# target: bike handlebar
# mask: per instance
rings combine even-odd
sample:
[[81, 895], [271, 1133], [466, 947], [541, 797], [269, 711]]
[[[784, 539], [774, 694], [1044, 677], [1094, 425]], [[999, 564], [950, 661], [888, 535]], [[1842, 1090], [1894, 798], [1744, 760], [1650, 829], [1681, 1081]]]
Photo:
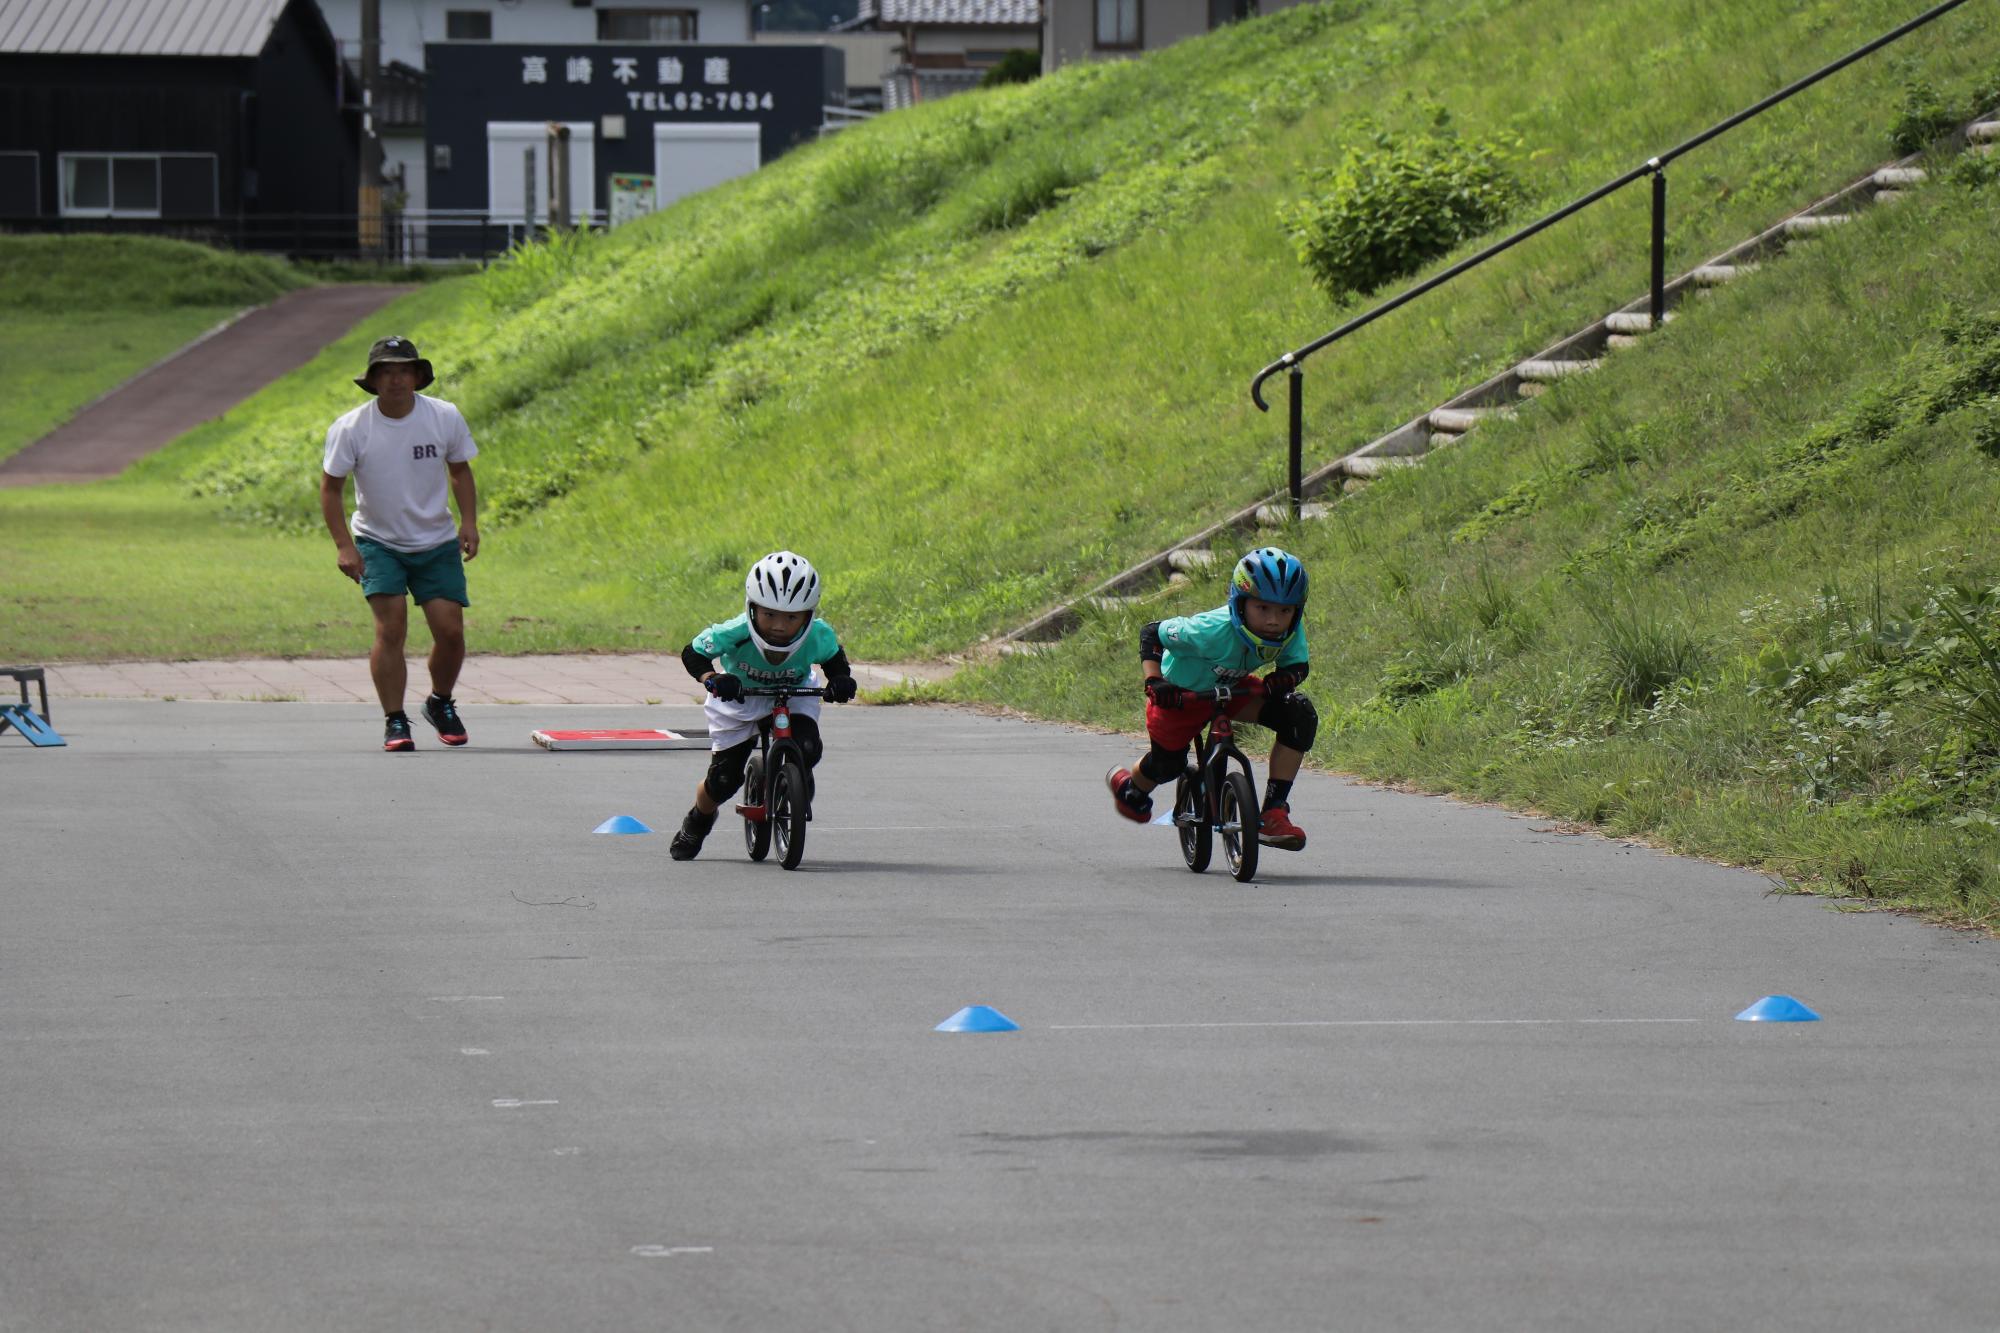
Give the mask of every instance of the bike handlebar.
[[743, 697], [783, 697], [824, 696], [825, 688], [820, 686], [804, 687], [754, 687], [744, 686], [740, 692]]

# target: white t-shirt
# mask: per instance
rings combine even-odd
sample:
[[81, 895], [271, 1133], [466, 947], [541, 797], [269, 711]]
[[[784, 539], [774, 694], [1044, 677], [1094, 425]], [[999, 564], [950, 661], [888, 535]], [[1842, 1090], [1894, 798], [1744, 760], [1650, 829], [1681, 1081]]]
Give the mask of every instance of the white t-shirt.
[[353, 534], [405, 553], [423, 552], [456, 539], [456, 530], [449, 507], [449, 462], [467, 461], [478, 454], [462, 414], [449, 402], [417, 394], [412, 411], [400, 420], [384, 415], [374, 400], [338, 417], [327, 433], [323, 469], [328, 476], [355, 478], [356, 509], [351, 524]]

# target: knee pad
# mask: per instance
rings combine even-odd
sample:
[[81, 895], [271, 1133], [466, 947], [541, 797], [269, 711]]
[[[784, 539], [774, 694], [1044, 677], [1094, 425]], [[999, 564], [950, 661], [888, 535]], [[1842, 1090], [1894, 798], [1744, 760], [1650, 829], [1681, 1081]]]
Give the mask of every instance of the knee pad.
[[823, 745], [818, 725], [814, 719], [802, 716], [794, 716], [792, 720], [793, 736], [800, 746], [809, 770], [817, 765], [823, 755]]
[[755, 743], [755, 737], [723, 750], [713, 753], [708, 771], [703, 780], [709, 795], [718, 805], [728, 802], [743, 785], [745, 768], [750, 753]]
[[1186, 772], [1187, 758], [1185, 750], [1175, 752], [1154, 743], [1148, 753], [1141, 760], [1138, 766], [1139, 772], [1157, 785], [1177, 780]]
[[1302, 752], [1310, 750], [1316, 738], [1318, 720], [1316, 711], [1310, 699], [1303, 695], [1293, 694], [1282, 701], [1280, 715], [1274, 731], [1279, 742]]

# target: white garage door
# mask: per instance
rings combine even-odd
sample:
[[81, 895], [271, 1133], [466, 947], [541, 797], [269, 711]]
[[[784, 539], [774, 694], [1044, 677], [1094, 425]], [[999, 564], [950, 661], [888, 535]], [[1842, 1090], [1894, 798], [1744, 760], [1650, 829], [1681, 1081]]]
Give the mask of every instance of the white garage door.
[[655, 169], [659, 207], [722, 182], [757, 170], [761, 164], [760, 127], [754, 123], [659, 124], [655, 124]]
[[[547, 142], [548, 122], [487, 122], [489, 210], [494, 222], [520, 224], [525, 218], [538, 226], [548, 222], [549, 187]], [[597, 209], [594, 157], [594, 126], [589, 122], [570, 122], [568, 216], [572, 224], [588, 217]]]

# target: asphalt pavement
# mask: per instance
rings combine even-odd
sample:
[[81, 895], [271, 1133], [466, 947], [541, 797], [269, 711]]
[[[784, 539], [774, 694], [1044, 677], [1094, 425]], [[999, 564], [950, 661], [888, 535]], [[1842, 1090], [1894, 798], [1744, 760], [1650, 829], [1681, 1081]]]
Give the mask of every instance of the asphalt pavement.
[[[666, 843], [704, 764], [700, 752], [548, 753], [528, 741], [534, 727], [699, 724], [692, 707], [468, 706], [469, 748], [382, 755], [369, 705], [62, 700], [54, 710], [68, 747], [40, 751], [0, 734], [0, 1191], [0, 1330], [1211, 1330], [1992, 1329], [2000, 1319], [2000, 1166], [1989, 1119], [2000, 1098], [2000, 955], [1987, 939], [1777, 893], [1761, 876], [1555, 828], [1535, 818], [1305, 775], [1293, 800], [1309, 848], [1267, 853], [1257, 883], [1186, 872], [1171, 831], [1116, 820], [1101, 775], [1138, 752], [1134, 740], [935, 707], [832, 707], [803, 867], [751, 864], [729, 819], [694, 863], [672, 863]], [[1821, 1021], [1757, 1025], [1732, 1016], [1770, 993], [1799, 998]], [[932, 1029], [968, 1004], [1004, 1012], [1020, 1031], [969, 1035]], [[653, 826], [650, 836], [592, 832], [619, 813]]]

